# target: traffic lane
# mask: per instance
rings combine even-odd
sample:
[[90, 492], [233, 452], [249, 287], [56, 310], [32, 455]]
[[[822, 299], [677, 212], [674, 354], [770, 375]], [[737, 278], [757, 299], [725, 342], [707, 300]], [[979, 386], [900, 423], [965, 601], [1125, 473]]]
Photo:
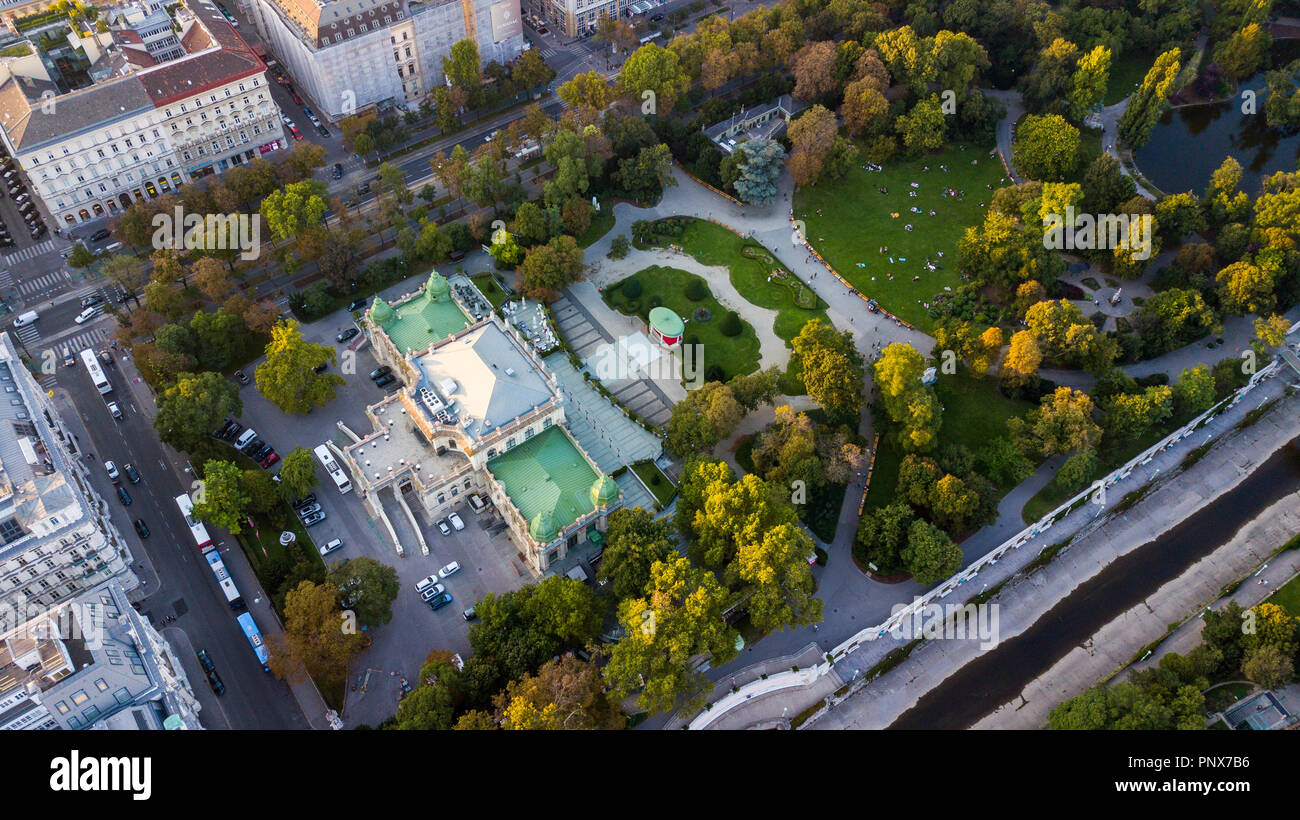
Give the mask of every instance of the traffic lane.
[[[187, 611], [175, 621], [176, 628], [183, 629], [197, 648], [207, 648], [228, 688], [221, 710], [233, 728], [308, 728], [288, 687], [263, 671], [182, 518], [174, 497], [189, 490], [169, 468], [147, 417], [130, 409], [138, 405], [117, 367], [104, 371], [115, 387], [110, 399], [118, 400], [126, 412], [123, 422], [115, 422], [81, 366], [68, 375], [68, 390], [91, 440], [82, 444], [92, 461], [91, 482], [107, 501], [109, 512], [122, 535], [147, 555], [159, 579], [160, 588], [141, 602], [141, 612], [149, 612], [156, 625], [175, 612], [175, 602], [182, 601]], [[103, 467], [104, 459], [133, 463], [143, 476], [140, 485], [124, 484], [133, 498], [132, 507], [123, 507]], [[243, 595], [259, 594], [242, 554], [233, 556], [223, 547], [223, 560]], [[135, 537], [132, 512], [145, 519], [152, 533], [148, 540]], [[191, 687], [207, 686], [206, 677], [191, 680]], [[263, 617], [256, 618], [261, 629], [268, 628]]]

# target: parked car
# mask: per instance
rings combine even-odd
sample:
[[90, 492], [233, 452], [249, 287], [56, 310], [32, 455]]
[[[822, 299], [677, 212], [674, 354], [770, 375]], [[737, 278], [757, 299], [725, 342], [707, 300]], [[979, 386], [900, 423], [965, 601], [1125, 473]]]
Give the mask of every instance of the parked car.
[[303, 518], [320, 511], [323, 508], [318, 504], [311, 504], [296, 511], [298, 515]]
[[289, 130], [294, 140], [303, 140], [303, 135], [296, 126], [290, 126]]
[[371, 187], [369, 181], [359, 186], [358, 191], [358, 195], [363, 197], [371, 193]]
[[396, 379], [393, 375], [387, 374], [374, 381], [377, 387], [384, 388], [394, 383]]
[[97, 308], [93, 307], [88, 307], [84, 309], [75, 317], [74, 322], [79, 325], [88, 321], [95, 316], [98, 312]]
[[252, 453], [259, 451], [265, 446], [265, 442], [259, 438], [254, 437], [254, 438], [247, 442], [240, 450], [251, 457]]
[[331, 135], [329, 131], [323, 125], [317, 124], [317, 129], [319, 133], [322, 138], [329, 138]]
[[449, 593], [443, 593], [442, 595], [429, 601], [428, 604], [433, 611], [436, 611], [452, 603], [453, 599], [452, 595]]
[[119, 406], [116, 402], [109, 402], [107, 405], [108, 410], [114, 419], [119, 421], [123, 419], [123, 414]]
[[368, 300], [364, 298], [359, 298], [351, 302], [347, 307], [348, 312], [364, 309]]
[[438, 577], [436, 574], [432, 574], [416, 583], [416, 591], [419, 593], [423, 593], [424, 591], [438, 582]]
[[250, 380], [248, 376], [241, 370], [236, 370], [234, 374], [239, 383], [245, 385], [249, 384]]
[[359, 331], [356, 327], [350, 327], [338, 333], [335, 340], [339, 343], [344, 343], [352, 339], [358, 335]]
[[325, 512], [321, 511], [313, 514], [303, 519], [303, 525], [306, 527], [310, 527], [315, 525], [326, 519], [327, 516]]
[[110, 460], [104, 462], [105, 469], [109, 478], [115, 482], [121, 477], [114, 462]]
[[290, 89], [289, 94], [296, 104], [300, 105], [302, 104], [302, 100], [300, 96], [294, 90]]
[[427, 602], [436, 596], [446, 592], [445, 586], [440, 583], [435, 583], [420, 593], [422, 600]]
[[107, 229], [100, 229], [96, 231], [88, 238], [93, 242], [101, 241], [108, 238], [112, 233]]
[[85, 297], [80, 301], [83, 308], [93, 307], [102, 303], [104, 298], [96, 294], [92, 294]]
[[458, 562], [453, 561], [442, 568], [438, 572], [439, 577], [444, 579], [460, 571], [461, 568]]
[[474, 620], [477, 616], [475, 606], [470, 607], [462, 612], [462, 616], [464, 620], [469, 621]]
[[233, 442], [244, 430], [243, 425], [236, 421], [232, 421], [230, 429], [225, 434], [223, 438], [228, 441]]
[[261, 459], [260, 463], [263, 468], [269, 468], [280, 460], [280, 456], [273, 450]]
[[464, 530], [465, 526], [462, 519], [454, 512], [449, 514], [448, 518], [452, 526], [458, 531]]
[[122, 469], [131, 484], [137, 484], [141, 481], [141, 476], [135, 468], [130, 464], [128, 463], [123, 465]]
[[252, 458], [259, 461], [263, 459], [273, 451], [273, 447], [268, 443], [264, 443], [262, 447], [250, 454]]
[[343, 172], [343, 168], [340, 162], [335, 164], [332, 170], [332, 178], [335, 180], [341, 179]]
[[148, 538], [151, 533], [143, 519], [136, 519], [134, 522], [134, 527], [138, 535], [142, 538]]
[[450, 536], [452, 531], [446, 519], [439, 519], [436, 523], [443, 536]]
[[310, 505], [315, 504], [317, 497], [313, 492], [302, 498], [292, 503], [295, 510], [299, 510]]
[[130, 506], [132, 503], [132, 498], [125, 488], [119, 485], [117, 488], [117, 493], [124, 506]]
[[376, 380], [393, 372], [390, 366], [385, 365], [372, 370], [369, 374], [369, 379]]
[[319, 548], [320, 555], [324, 556], [343, 547], [343, 540], [335, 538]]
[[204, 672], [210, 672], [215, 671], [215, 665], [207, 654], [205, 650], [200, 650], [196, 653]]

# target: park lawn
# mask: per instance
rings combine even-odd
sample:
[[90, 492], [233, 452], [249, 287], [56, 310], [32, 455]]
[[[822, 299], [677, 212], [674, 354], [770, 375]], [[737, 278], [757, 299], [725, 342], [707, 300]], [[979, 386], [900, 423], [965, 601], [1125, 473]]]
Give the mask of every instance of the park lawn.
[[668, 505], [676, 491], [676, 488], [671, 479], [667, 477], [652, 460], [644, 460], [631, 465], [631, 468], [654, 496], [661, 510]]
[[[678, 243], [702, 264], [728, 267], [730, 280], [739, 293], [756, 306], [777, 311], [778, 315], [773, 328], [774, 332], [788, 344], [809, 320], [816, 318], [830, 325], [826, 310], [827, 304], [809, 289], [808, 293], [817, 307], [805, 308], [796, 304], [792, 282], [800, 281], [760, 243], [744, 239], [727, 229], [706, 220], [695, 219], [689, 222]], [[773, 269], [779, 269], [789, 276], [787, 280], [768, 280]], [[746, 256], [742, 249], [747, 247], [751, 256]]]
[[[724, 382], [737, 375], [747, 375], [758, 370], [760, 346], [753, 327], [741, 317], [741, 333], [734, 337], [725, 336], [721, 330], [722, 319], [727, 311], [708, 290], [706, 281], [695, 275], [679, 269], [655, 265], [646, 268], [622, 280], [619, 287], [606, 287], [603, 294], [606, 303], [624, 314], [637, 316], [647, 322], [653, 299], [676, 312], [683, 320], [688, 320], [684, 336], [702, 345], [706, 376], [714, 366], [721, 368]], [[704, 299], [696, 302], [686, 297], [685, 290], [691, 280], [703, 281], [707, 290]], [[624, 296], [621, 285], [633, 279], [640, 281], [643, 291], [638, 298], [630, 300]], [[703, 307], [713, 314], [709, 321], [697, 321], [693, 319], [694, 310]]]
[[607, 207], [592, 214], [592, 219], [589, 227], [577, 240], [578, 245], [583, 248], [588, 247], [601, 239], [615, 225], [615, 218], [612, 207]]
[[[807, 241], [852, 285], [893, 313], [928, 333], [934, 322], [924, 304], [949, 287], [954, 289], [961, 283], [957, 268], [957, 246], [966, 228], [982, 223], [994, 189], [1001, 186], [1004, 170], [999, 159], [989, 157], [987, 147], [950, 147], [941, 153], [885, 163], [884, 172], [868, 172], [863, 165], [854, 165], [844, 178], [800, 189], [795, 198], [795, 218], [805, 221]], [[927, 256], [942, 268], [928, 272], [923, 266]], [[964, 198], [943, 196], [946, 188], [965, 192]], [[948, 165], [949, 173], [940, 172], [940, 165]], [[919, 214], [910, 213], [911, 206], [921, 209]], [[918, 189], [909, 188], [911, 181], [920, 184]], [[888, 248], [888, 254], [879, 253], [882, 246]], [[889, 193], [878, 193], [881, 186]], [[904, 230], [909, 223], [915, 230]]]
[[1269, 597], [1268, 602], [1282, 607], [1289, 614], [1294, 617], [1300, 617], [1300, 576], [1297, 576], [1281, 587]]
[[[1011, 417], [1023, 415], [1034, 406], [1031, 402], [1010, 399], [999, 393], [996, 380], [991, 378], [979, 379], [962, 369], [956, 374], [939, 376], [935, 386], [936, 394], [943, 408], [943, 422], [938, 435], [939, 447], [949, 443], [963, 445], [975, 454], [992, 439], [1006, 434], [1006, 423]], [[899, 468], [905, 455], [899, 449], [892, 436], [886, 434], [881, 436], [866, 504], [867, 509], [883, 507], [895, 500]], [[1003, 494], [1013, 487], [998, 486]]]
[[1132, 51], [1125, 51], [1117, 58], [1112, 58], [1107, 89], [1103, 98], [1103, 106], [1109, 106], [1118, 103], [1134, 92], [1154, 63], [1155, 55]]
[[509, 298], [490, 273], [472, 274], [471, 279], [483, 295], [490, 303], [495, 310]]

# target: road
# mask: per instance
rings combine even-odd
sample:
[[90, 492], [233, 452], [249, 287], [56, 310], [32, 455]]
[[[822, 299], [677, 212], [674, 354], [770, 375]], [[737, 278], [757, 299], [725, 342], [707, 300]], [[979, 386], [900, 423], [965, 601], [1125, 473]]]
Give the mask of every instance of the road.
[[[118, 364], [105, 370], [115, 390], [107, 397], [118, 402], [125, 416], [121, 423], [113, 420], [83, 367], [59, 365], [54, 396], [62, 416], [77, 433], [78, 446], [94, 464], [90, 471], [97, 490], [109, 501], [112, 516], [142, 566], [136, 567], [147, 593], [139, 608], [161, 629], [167, 616], [176, 615], [176, 621], [164, 631], [180, 656], [202, 706], [201, 721], [206, 728], [306, 729], [310, 728], [288, 686], [263, 671], [220, 592], [208, 566], [194, 545], [173, 498], [191, 488], [181, 458], [168, 453], [158, 440], [144, 406], [150, 400], [146, 386], [130, 384]], [[229, 536], [219, 545], [225, 564], [264, 633], [274, 623], [269, 606], [237, 544]], [[138, 485], [125, 484], [134, 503], [123, 508], [102, 466], [103, 460], [133, 464], [143, 477]], [[192, 650], [207, 649], [228, 689], [220, 699], [209, 690]], [[141, 517], [151, 531], [149, 539], [138, 539], [130, 521]], [[212, 529], [212, 538], [220, 540], [224, 534]]]

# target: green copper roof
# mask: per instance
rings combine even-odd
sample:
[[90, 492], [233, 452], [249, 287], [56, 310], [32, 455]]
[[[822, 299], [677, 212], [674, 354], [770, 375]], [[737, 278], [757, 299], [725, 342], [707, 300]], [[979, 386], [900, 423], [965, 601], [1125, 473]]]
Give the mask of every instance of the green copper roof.
[[391, 306], [381, 298], [377, 296], [374, 299], [369, 311], [370, 318], [376, 323], [382, 326], [386, 326], [396, 318], [396, 314]]
[[557, 531], [554, 521], [549, 511], [544, 510], [537, 513], [530, 522], [529, 533], [535, 541], [545, 544], [554, 538]]
[[[591, 493], [601, 475], [559, 426], [553, 426], [488, 461], [487, 468], [500, 483], [523, 519], [530, 522], [530, 532], [537, 541], [545, 543], [557, 532], [595, 509]], [[540, 523], [537, 516], [543, 513], [550, 519], [548, 528], [544, 517]]]
[[667, 337], [680, 337], [684, 331], [684, 322], [675, 312], [668, 308], [660, 306], [652, 309], [649, 314], [649, 321], [651, 326]]
[[445, 277], [435, 270], [430, 275], [424, 289], [425, 295], [432, 301], [439, 301], [445, 298], [450, 292], [450, 286]]
[[[470, 320], [453, 299], [449, 295], [449, 285], [443, 277], [435, 272], [418, 294], [388, 310], [394, 312], [397, 318], [381, 321], [375, 311], [381, 300], [376, 298], [371, 315], [382, 327], [390, 339], [402, 354], [427, 349], [430, 344], [441, 341], [452, 334], [465, 328]], [[433, 296], [429, 292], [438, 290], [438, 281], [448, 290], [441, 296]]]
[[602, 475], [590, 488], [590, 498], [594, 507], [604, 507], [618, 500], [620, 495], [619, 488], [613, 479], [607, 475]]

